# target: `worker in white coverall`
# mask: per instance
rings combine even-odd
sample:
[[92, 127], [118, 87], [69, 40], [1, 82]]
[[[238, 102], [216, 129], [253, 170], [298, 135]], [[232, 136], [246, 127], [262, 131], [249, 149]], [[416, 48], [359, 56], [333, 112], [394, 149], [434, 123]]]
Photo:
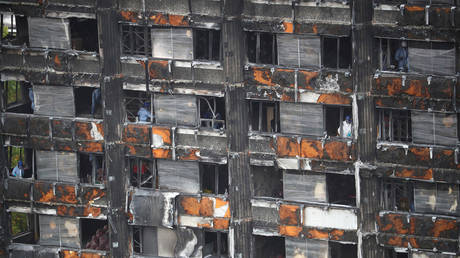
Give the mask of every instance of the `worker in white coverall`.
[[352, 136], [352, 121], [350, 116], [348, 114], [345, 119], [342, 123], [338, 130], [338, 135], [339, 135], [344, 138], [351, 138]]

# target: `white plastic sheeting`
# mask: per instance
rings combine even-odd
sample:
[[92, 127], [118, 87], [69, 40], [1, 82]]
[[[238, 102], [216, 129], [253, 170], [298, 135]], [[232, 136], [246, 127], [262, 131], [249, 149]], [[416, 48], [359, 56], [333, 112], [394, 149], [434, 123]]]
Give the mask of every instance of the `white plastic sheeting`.
[[157, 256], [162, 257], [175, 257], [174, 250], [177, 240], [176, 232], [173, 230], [164, 228], [156, 227], [143, 227], [142, 234], [143, 236], [142, 241], [143, 239], [142, 247], [143, 245], [142, 254], [145, 255], [151, 255], [157, 257]]
[[321, 50], [320, 37], [314, 36], [297, 35], [289, 34], [277, 34], [278, 58], [278, 64], [282, 66], [295, 67], [305, 67], [320, 68], [320, 56]]
[[175, 28], [154, 28], [151, 30], [152, 42], [152, 56], [156, 58], [178, 59], [183, 60], [193, 60], [193, 34], [191, 29]]
[[77, 157], [76, 153], [68, 152], [42, 151], [36, 151], [37, 172], [37, 176], [38, 180], [47, 180], [52, 181], [65, 182], [78, 183], [79, 179], [77, 165]]
[[457, 123], [458, 123], [456, 114], [440, 113], [435, 113], [412, 111], [411, 113], [413, 141], [416, 143], [421, 143], [443, 145], [456, 145], [457, 139]]
[[199, 168], [198, 162], [173, 161], [167, 160], [158, 160], [157, 163], [160, 189], [165, 189], [174, 191], [178, 191], [184, 193], [199, 193], [200, 189]]
[[409, 71], [414, 72], [425, 74], [450, 75], [455, 75], [455, 64], [456, 58], [455, 49], [444, 50], [438, 49], [409, 48]]
[[29, 30], [28, 28], [29, 35], [29, 39], [30, 47], [48, 48], [61, 49], [71, 49], [70, 40], [70, 31], [69, 24], [68, 20], [64, 19], [44, 18], [33, 17], [29, 17], [28, 22]]
[[283, 133], [302, 134], [306, 135], [323, 136], [323, 109], [322, 105], [314, 104], [294, 103], [280, 102], [280, 116], [281, 132]]
[[357, 216], [353, 210], [332, 208], [316, 207], [306, 207], [304, 210], [304, 226], [316, 228], [330, 228], [348, 230], [357, 230], [358, 227]]
[[303, 174], [296, 172], [292, 172], [288, 170], [283, 173], [283, 195], [285, 200], [305, 202], [305, 201], [320, 202], [327, 202], [326, 185], [326, 174]]
[[186, 95], [173, 95], [155, 94], [154, 101], [155, 114], [156, 118], [156, 123], [160, 124], [179, 125], [193, 126], [197, 126], [197, 103], [196, 96]]
[[80, 230], [79, 223], [78, 219], [44, 215], [40, 215], [39, 219], [40, 237], [39, 244], [42, 245], [61, 246], [75, 248], [80, 248]]
[[42, 85], [38, 86], [34, 85], [33, 88], [35, 107], [34, 114], [53, 116], [67, 117], [71, 117], [75, 116], [75, 106], [74, 102], [75, 100], [74, 96], [73, 87], [59, 86], [46, 86]]

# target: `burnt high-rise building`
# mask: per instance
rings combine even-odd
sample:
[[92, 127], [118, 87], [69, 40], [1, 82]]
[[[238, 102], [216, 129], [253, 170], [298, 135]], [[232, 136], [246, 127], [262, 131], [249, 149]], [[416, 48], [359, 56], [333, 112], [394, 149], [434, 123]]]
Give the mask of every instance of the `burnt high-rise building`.
[[459, 258], [460, 220], [459, 194], [460, 174], [459, 108], [460, 96], [460, 0], [69, 0], [3, 0], [0, 4], [2, 34], [0, 60], [0, 257], [38, 258], [141, 257], [325, 258]]

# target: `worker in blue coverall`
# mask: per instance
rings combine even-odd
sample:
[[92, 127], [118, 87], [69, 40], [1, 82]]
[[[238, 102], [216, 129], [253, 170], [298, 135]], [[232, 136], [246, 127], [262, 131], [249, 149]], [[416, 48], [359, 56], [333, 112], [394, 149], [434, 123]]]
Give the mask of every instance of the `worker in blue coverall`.
[[96, 107], [97, 103], [98, 105], [101, 99], [101, 89], [99, 88], [97, 88], [93, 90], [92, 95], [91, 111], [91, 115], [95, 116]]
[[24, 175], [24, 171], [23, 162], [20, 160], [17, 165], [17, 166], [14, 167], [12, 171], [12, 176], [17, 177], [23, 177]]
[[142, 107], [141, 106], [137, 113], [138, 117], [138, 121], [141, 122], [146, 122], [151, 121], [154, 117], [150, 112], [148, 109], [150, 109], [150, 104], [149, 102], [145, 102]]
[[402, 40], [400, 48], [398, 48], [395, 54], [395, 59], [398, 63], [398, 70], [402, 72], [404, 71], [408, 71], [408, 57], [407, 42], [403, 41]]

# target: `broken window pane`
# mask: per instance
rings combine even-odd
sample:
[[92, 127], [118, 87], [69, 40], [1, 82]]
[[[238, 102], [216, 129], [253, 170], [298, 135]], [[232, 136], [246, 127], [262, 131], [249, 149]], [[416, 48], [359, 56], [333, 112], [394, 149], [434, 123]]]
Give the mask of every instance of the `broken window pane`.
[[251, 170], [253, 186], [254, 191], [253, 195], [256, 196], [264, 197], [283, 198], [283, 172], [279, 170], [274, 167], [251, 166]]
[[225, 102], [224, 98], [208, 97], [201, 96], [197, 98], [199, 98], [200, 122], [200, 127], [202, 128], [225, 129]]
[[354, 206], [356, 205], [356, 199], [355, 180], [354, 175], [344, 175], [328, 173], [326, 175], [327, 194], [328, 198], [328, 203], [334, 204], [338, 204]]
[[152, 44], [152, 56], [156, 58], [181, 59], [180, 60], [193, 60], [193, 42], [192, 31], [191, 29], [173, 28], [151, 28]]
[[104, 156], [97, 154], [92, 154], [79, 153], [79, 163], [80, 177], [81, 183], [96, 184], [103, 184], [106, 179], [105, 167]]
[[197, 126], [197, 97], [190, 95], [177, 95], [155, 94], [154, 100], [156, 120], [157, 124], [181, 125], [188, 126]]
[[400, 211], [404, 211], [408, 212], [410, 211], [414, 211], [413, 188], [413, 184], [410, 182], [403, 182], [395, 181], [391, 180], [384, 183], [383, 198], [384, 205], [385, 209], [389, 210]]
[[156, 166], [155, 162], [153, 162], [147, 159], [135, 158], [128, 158], [128, 164], [130, 173], [130, 177], [131, 185], [135, 187], [156, 188], [156, 181], [155, 177], [156, 175], [155, 170], [156, 172]]
[[203, 257], [216, 258], [220, 257], [225, 258], [223, 257], [228, 257], [228, 250], [227, 237], [228, 239], [227, 233], [219, 232], [210, 232], [206, 231], [204, 235], [204, 238]]
[[137, 122], [146, 123], [154, 121], [154, 115], [151, 103], [151, 98], [146, 92], [142, 91], [138, 91], [124, 90], [124, 96], [125, 103], [126, 117], [129, 122]]
[[69, 20], [70, 24], [70, 28], [71, 40], [72, 49], [78, 50], [95, 52], [99, 50], [98, 43], [98, 34], [97, 23], [96, 19], [90, 19], [70, 18]]
[[90, 219], [80, 219], [81, 230], [82, 244], [86, 249], [101, 250], [109, 251], [109, 237], [108, 226], [107, 221], [102, 220]]
[[320, 38], [313, 36], [298, 35], [284, 34], [277, 34], [278, 58], [278, 64], [283, 66], [298, 67], [303, 67], [320, 68]]
[[46, 48], [63, 49], [71, 49], [70, 40], [70, 36], [69, 21], [66, 19], [44, 18], [32, 17], [28, 17], [29, 33], [29, 39], [30, 47]]
[[342, 69], [346, 69], [351, 68], [352, 60], [352, 48], [351, 41], [349, 37], [323, 37], [323, 47], [322, 51], [323, 55], [322, 58], [324, 67], [337, 69], [341, 68]]
[[255, 254], [255, 258], [269, 258], [286, 257], [285, 252], [285, 241], [283, 237], [274, 237], [254, 235]]
[[352, 138], [352, 111], [351, 107], [325, 105], [326, 119], [326, 131], [328, 136], [339, 136], [345, 138]]
[[412, 133], [411, 110], [383, 109], [378, 109], [379, 115], [378, 130], [379, 140], [387, 141], [391, 141], [412, 142]]
[[280, 128], [279, 107], [279, 102], [252, 101], [250, 103], [251, 115], [251, 119], [250, 130], [254, 131], [265, 132], [279, 132]]
[[145, 26], [136, 26], [123, 24], [121, 25], [122, 35], [122, 46], [123, 54], [130, 55], [140, 55], [144, 56], [146, 55], [150, 56], [152, 51], [151, 46], [152, 48], [151, 36], [150, 29]]
[[37, 216], [34, 214], [19, 213], [15, 212], [10, 212], [10, 222], [11, 220], [10, 226], [11, 226], [10, 230], [12, 241], [13, 243], [34, 244], [38, 241], [38, 235], [37, 228], [38, 230], [37, 220]]
[[280, 106], [281, 130], [282, 133], [287, 133], [309, 135], [319, 136], [323, 136], [323, 106], [316, 104], [292, 103], [285, 102], [281, 102]]
[[206, 163], [200, 163], [201, 185], [201, 190], [203, 193], [216, 194], [224, 194], [228, 193], [228, 169], [226, 165], [221, 165]]
[[286, 170], [283, 174], [283, 187], [284, 199], [293, 201], [308, 202], [310, 201], [315, 202], [327, 202], [326, 185], [326, 175], [322, 174], [304, 173], [292, 170]]
[[194, 55], [195, 53], [194, 59], [201, 60], [207, 60], [220, 61], [220, 30], [195, 29], [194, 32], [195, 43], [194, 46]]
[[266, 64], [277, 64], [277, 48], [276, 35], [271, 33], [257, 32], [246, 32], [247, 46], [247, 55], [249, 62], [253, 63]]
[[31, 86], [29, 83], [20, 81], [2, 81], [3, 93], [3, 99], [6, 106], [6, 112], [21, 113], [32, 113], [33, 111], [32, 105], [33, 99], [33, 91]]

